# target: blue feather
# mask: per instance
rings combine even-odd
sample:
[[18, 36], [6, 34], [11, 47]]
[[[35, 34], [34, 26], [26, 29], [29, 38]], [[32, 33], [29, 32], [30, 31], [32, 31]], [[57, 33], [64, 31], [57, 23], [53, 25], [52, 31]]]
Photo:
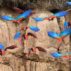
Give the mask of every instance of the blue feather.
[[26, 11], [16, 17], [16, 21], [17, 20], [21, 18], [27, 18], [30, 14], [31, 16], [32, 10], [30, 9]]
[[36, 17], [38, 18], [32, 18], [37, 22], [43, 21], [43, 18]]
[[67, 5], [71, 5], [71, 2], [66, 2]]
[[63, 55], [57, 52], [55, 52], [51, 54], [53, 57], [58, 58], [62, 56]]
[[53, 38], [59, 38], [59, 34], [51, 31], [49, 33], [48, 31], [48, 36], [52, 37]]
[[35, 32], [38, 32], [40, 29], [38, 27], [34, 26], [30, 26], [30, 29]]
[[67, 28], [69, 24], [69, 23], [65, 21], [64, 24], [64, 28]]
[[62, 17], [67, 15], [69, 13], [66, 11], [60, 11], [62, 12], [55, 13], [54, 16], [58, 17]]
[[0, 49], [3, 50], [4, 50], [4, 45], [0, 43]]
[[71, 28], [67, 28], [69, 29], [64, 29], [60, 34], [61, 38], [63, 36], [67, 36], [71, 34]]
[[14, 39], [18, 39], [21, 35], [21, 33], [19, 32], [17, 32], [14, 37]]
[[10, 21], [11, 20], [15, 20], [15, 19], [9, 16], [2, 16], [0, 17], [4, 20]]

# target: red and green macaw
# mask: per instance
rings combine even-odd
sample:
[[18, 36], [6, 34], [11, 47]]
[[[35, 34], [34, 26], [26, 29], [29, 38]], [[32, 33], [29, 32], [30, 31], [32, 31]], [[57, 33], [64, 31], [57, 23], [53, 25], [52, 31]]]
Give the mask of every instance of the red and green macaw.
[[8, 21], [12, 21], [19, 24], [20, 22], [28, 17], [32, 14], [32, 10], [30, 9], [26, 11], [19, 15], [15, 18], [8, 16], [1, 16], [1, 19]]

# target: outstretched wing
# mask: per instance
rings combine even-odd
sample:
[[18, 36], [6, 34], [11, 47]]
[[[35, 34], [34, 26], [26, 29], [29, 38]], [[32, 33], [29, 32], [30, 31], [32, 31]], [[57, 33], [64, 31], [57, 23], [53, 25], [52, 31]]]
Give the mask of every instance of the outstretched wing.
[[32, 18], [37, 22], [43, 21], [43, 18], [36, 17], [38, 18]]
[[4, 50], [4, 46], [1, 42], [0, 44], [0, 49], [3, 50]]
[[71, 6], [71, 2], [66, 2], [66, 4]]
[[62, 17], [67, 15], [69, 13], [66, 11], [60, 11], [62, 12], [55, 13], [54, 16], [58, 17]]
[[29, 27], [32, 31], [37, 32], [40, 30], [38, 27], [34, 26], [31, 26]]
[[66, 29], [68, 27], [69, 23], [65, 21], [64, 24], [64, 28]]
[[55, 52], [51, 54], [53, 57], [58, 58], [62, 56], [63, 55], [57, 52]]
[[65, 36], [63, 37], [70, 35], [71, 33], [71, 28], [67, 28], [69, 29], [64, 29], [60, 34], [61, 38], [62, 37]]
[[27, 18], [32, 12], [32, 10], [30, 9], [26, 11], [16, 17], [16, 21], [17, 20], [21, 18]]
[[14, 37], [14, 39], [18, 39], [21, 35], [21, 33], [19, 32], [17, 32]]
[[1, 16], [2, 19], [5, 20], [9, 21], [14, 20], [16, 20], [12, 17], [8, 16]]
[[59, 38], [59, 34], [55, 32], [50, 31], [49, 33], [48, 31], [48, 36], [50, 36], [52, 38]]

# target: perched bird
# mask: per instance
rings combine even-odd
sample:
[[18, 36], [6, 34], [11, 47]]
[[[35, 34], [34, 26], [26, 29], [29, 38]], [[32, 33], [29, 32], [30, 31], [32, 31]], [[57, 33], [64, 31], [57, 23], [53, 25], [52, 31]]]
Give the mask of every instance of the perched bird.
[[71, 6], [71, 2], [67, 1], [66, 4], [70, 6]]
[[57, 52], [55, 52], [51, 54], [54, 58], [58, 58], [62, 56], [63, 55]]
[[14, 37], [15, 40], [19, 38], [20, 38], [21, 34], [21, 32], [17, 32]]
[[43, 18], [38, 17], [36, 18], [32, 18], [37, 22], [39, 22], [45, 20]]
[[28, 17], [32, 14], [32, 10], [30, 9], [26, 11], [19, 15], [15, 18], [8, 16], [1, 16], [2, 19], [8, 21], [13, 21], [14, 23], [18, 23], [18, 24], [24, 19]]
[[69, 27], [68, 29], [64, 29], [60, 34], [57, 33], [52, 31], [48, 32], [48, 36], [50, 36], [52, 38], [56, 39], [60, 42], [62, 42], [62, 39], [65, 39], [63, 38], [71, 34], [71, 29]]
[[37, 32], [41, 30], [37, 27], [35, 26], [31, 26], [29, 27], [32, 31]]
[[67, 15], [69, 13], [66, 11], [61, 11], [59, 12], [54, 14], [54, 16], [58, 17], [62, 17]]

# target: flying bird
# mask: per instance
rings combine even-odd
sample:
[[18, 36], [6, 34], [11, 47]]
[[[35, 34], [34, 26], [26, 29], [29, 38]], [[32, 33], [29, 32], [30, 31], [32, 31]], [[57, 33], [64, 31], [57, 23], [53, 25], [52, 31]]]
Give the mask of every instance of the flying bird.
[[52, 31], [48, 32], [48, 36], [52, 38], [56, 39], [60, 42], [62, 42], [62, 39], [71, 34], [71, 28], [67, 28], [69, 29], [65, 29], [58, 34], [58, 33]]
[[71, 2], [67, 1], [66, 4], [70, 6], [71, 6]]
[[15, 18], [8, 16], [1, 16], [2, 19], [8, 21], [13, 21], [15, 23], [19, 23], [23, 20], [30, 16], [32, 14], [32, 10], [30, 9], [26, 11], [19, 15]]
[[[53, 57], [57, 58], [61, 57], [66, 58], [68, 58], [71, 53], [71, 52], [61, 53], [63, 54], [56, 52], [55, 52], [51, 54]], [[69, 54], [69, 55], [68, 56], [68, 54]]]
[[37, 32], [41, 30], [37, 27], [35, 26], [31, 26], [29, 27], [32, 31]]
[[0, 49], [3, 50], [4, 50], [4, 46], [1, 42], [0, 44]]
[[4, 49], [5, 49], [3, 44], [1, 42], [0, 45], [0, 55], [6, 54], [5, 53]]
[[21, 34], [21, 32], [17, 32], [14, 37], [15, 40], [19, 38], [20, 38]]
[[55, 52], [51, 54], [54, 58], [59, 58], [63, 55], [57, 52]]

